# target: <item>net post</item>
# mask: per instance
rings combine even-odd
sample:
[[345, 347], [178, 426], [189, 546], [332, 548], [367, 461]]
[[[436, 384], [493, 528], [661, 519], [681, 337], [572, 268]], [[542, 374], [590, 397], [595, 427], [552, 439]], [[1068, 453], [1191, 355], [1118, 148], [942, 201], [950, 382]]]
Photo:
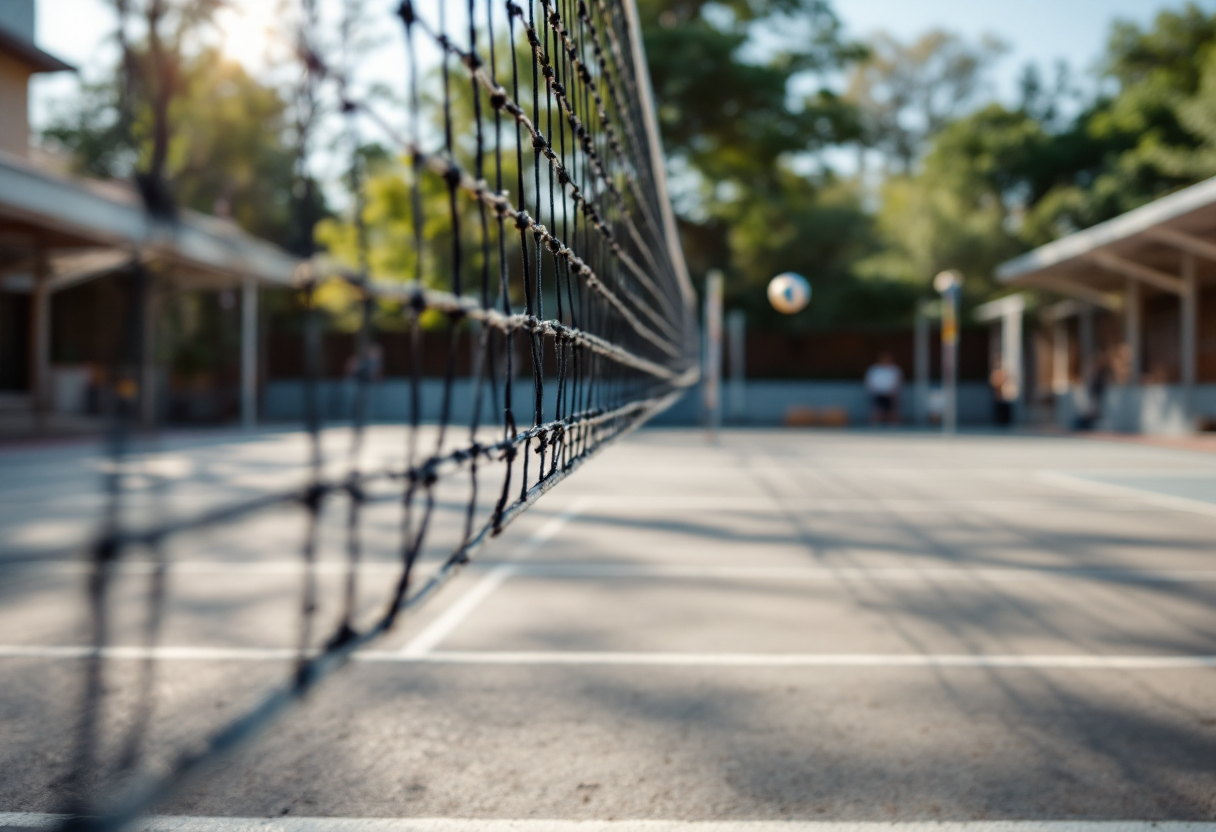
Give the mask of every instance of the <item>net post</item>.
[[746, 420], [745, 340], [746, 326], [745, 312], [736, 308], [727, 314], [727, 324], [729, 359], [729, 416], [733, 422], [740, 423]]
[[140, 344], [139, 349], [139, 422], [144, 429], [151, 429], [157, 420], [158, 410], [157, 370], [155, 358], [156, 341], [157, 296], [154, 276], [145, 270], [139, 283]]
[[722, 316], [723, 273], [715, 269], [708, 273], [706, 279], [704, 319], [704, 358], [703, 381], [705, 415], [709, 442], [715, 445], [721, 424]]
[[241, 312], [240, 399], [241, 424], [246, 429], [251, 429], [256, 426], [257, 416], [258, 346], [258, 286], [255, 278], [246, 275], [242, 284]]
[[942, 324], [941, 328], [943, 389], [944, 395], [942, 419], [943, 434], [949, 436], [954, 435], [957, 430], [957, 371], [958, 349], [958, 305], [962, 282], [959, 272], [951, 270], [939, 273], [934, 281], [934, 287], [942, 296]]
[[51, 271], [48, 253], [45, 246], [38, 244], [34, 254], [33, 282], [30, 294], [30, 386], [36, 428], [41, 429], [45, 426], [53, 405], [53, 397], [51, 373], [51, 294], [50, 287]]
[[917, 425], [924, 427], [929, 423], [930, 372], [930, 320], [936, 313], [939, 304], [934, 301], [920, 300], [916, 307], [914, 341], [914, 368], [916, 401], [915, 416]]

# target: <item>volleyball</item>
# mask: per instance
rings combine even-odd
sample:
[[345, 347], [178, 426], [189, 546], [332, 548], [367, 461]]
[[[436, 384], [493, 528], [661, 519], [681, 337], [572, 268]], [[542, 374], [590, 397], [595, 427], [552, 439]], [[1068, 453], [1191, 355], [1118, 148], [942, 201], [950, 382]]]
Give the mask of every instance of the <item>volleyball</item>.
[[812, 291], [810, 283], [802, 276], [791, 272], [787, 272], [777, 276], [770, 281], [767, 292], [769, 301], [776, 310], [784, 314], [796, 314], [807, 306], [811, 298]]

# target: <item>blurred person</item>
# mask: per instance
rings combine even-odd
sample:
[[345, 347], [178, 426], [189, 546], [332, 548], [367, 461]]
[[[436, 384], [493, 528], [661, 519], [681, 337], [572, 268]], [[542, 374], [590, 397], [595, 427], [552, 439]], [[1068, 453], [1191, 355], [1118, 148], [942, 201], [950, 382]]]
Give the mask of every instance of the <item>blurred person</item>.
[[903, 380], [902, 372], [889, 352], [885, 351], [879, 354], [877, 362], [866, 371], [864, 382], [866, 390], [870, 396], [872, 405], [871, 416], [871, 424], [889, 424], [894, 425], [898, 423], [898, 407], [899, 395]]

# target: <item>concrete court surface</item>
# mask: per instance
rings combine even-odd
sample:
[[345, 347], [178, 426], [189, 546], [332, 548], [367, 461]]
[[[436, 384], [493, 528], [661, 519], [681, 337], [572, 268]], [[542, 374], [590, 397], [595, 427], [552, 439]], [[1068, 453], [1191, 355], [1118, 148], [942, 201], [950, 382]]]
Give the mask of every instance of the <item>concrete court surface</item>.
[[[161, 811], [174, 816], [347, 818], [391, 818], [716, 821], [1214, 820], [1216, 810], [1216, 455], [1079, 439], [849, 432], [727, 431], [715, 448], [697, 431], [650, 430], [606, 451], [544, 498], [443, 593], [264, 736]], [[96, 473], [106, 463], [74, 447], [0, 454], [0, 541], [9, 560], [0, 575], [0, 822], [28, 826], [59, 807], [55, 792], [67, 773], [83, 640], [82, 570], [58, 553], [88, 531], [97, 510]], [[153, 760], [225, 723], [289, 671], [299, 593], [300, 515], [283, 511], [175, 542], [152, 741]], [[249, 438], [168, 441], [159, 471], [170, 484], [154, 510], [172, 513], [254, 494], [302, 476], [303, 438], [269, 431]], [[397, 519], [391, 506], [369, 513], [361, 588], [369, 610], [390, 584]], [[144, 575], [134, 566], [116, 586], [115, 644], [137, 646]], [[322, 615], [335, 615], [341, 576], [341, 512], [334, 512], [324, 535]], [[137, 662], [111, 661], [109, 723], [128, 722]], [[436, 557], [460, 522], [454, 491], [436, 518]], [[369, 454], [400, 454], [399, 432], [376, 428]]]

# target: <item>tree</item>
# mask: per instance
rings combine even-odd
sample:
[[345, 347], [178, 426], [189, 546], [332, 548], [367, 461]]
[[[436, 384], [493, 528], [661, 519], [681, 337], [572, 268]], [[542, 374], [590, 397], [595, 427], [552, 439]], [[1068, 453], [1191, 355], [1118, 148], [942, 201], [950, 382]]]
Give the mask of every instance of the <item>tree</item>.
[[1068, 128], [1055, 134], [1045, 153], [1041, 179], [1035, 184], [1022, 237], [1033, 245], [1110, 218], [1216, 173], [1216, 135], [1208, 114], [1216, 97], [1216, 70], [1213, 66], [1216, 37], [1216, 15], [1208, 15], [1191, 2], [1178, 11], [1162, 11], [1148, 30], [1123, 21], [1113, 27], [1104, 64], [1104, 78], [1114, 91], [1093, 101]]
[[[832, 90], [833, 75], [865, 55], [864, 47], [846, 40], [831, 6], [822, 0], [731, 0], [723, 3], [694, 0], [642, 0], [640, 14], [685, 251], [695, 280], [714, 267], [727, 273], [727, 303], [747, 308], [752, 327], [830, 326], [834, 314], [856, 320], [862, 304], [848, 301], [855, 286], [847, 267], [869, 243], [868, 223], [857, 188], [833, 175], [819, 157], [823, 150], [861, 137], [857, 108]], [[815, 284], [816, 301], [808, 311], [791, 319], [773, 312], [764, 299], [764, 286], [771, 277], [785, 270], [800, 270]]]
[[974, 45], [954, 34], [940, 30], [931, 30], [912, 42], [905, 44], [885, 33], [879, 33], [869, 44], [869, 56], [853, 67], [844, 98], [857, 106], [861, 114], [863, 146], [877, 149], [887, 161], [887, 169], [899, 174], [909, 174], [932, 138], [948, 124], [972, 109], [985, 93], [987, 71], [1007, 47], [999, 40], [987, 35]]
[[913, 176], [891, 176], [883, 185], [881, 206], [877, 216], [878, 230], [886, 242], [883, 250], [858, 262], [856, 270], [861, 277], [899, 280], [924, 287], [938, 271], [951, 267], [962, 272], [972, 293], [985, 294], [992, 288], [989, 280], [996, 265], [1023, 250], [1015, 228], [1023, 186], [1032, 173], [1035, 157], [1047, 139], [1038, 122], [1022, 111], [1013, 111], [998, 105], [992, 105], [947, 126], [936, 137], [920, 171]]
[[1189, 3], [1179, 11], [1163, 11], [1148, 29], [1121, 22], [1113, 28], [1104, 63], [1104, 87], [1069, 118], [1058, 104], [1071, 94], [1065, 72], [1058, 72], [1054, 90], [1045, 90], [1037, 71], [1023, 74], [1022, 100], [1016, 109], [994, 104], [949, 122], [932, 138], [922, 163], [909, 174], [889, 177], [883, 186], [877, 229], [883, 241], [881, 251], [857, 261], [858, 276], [905, 280], [924, 286], [937, 270], [947, 267], [963, 270], [972, 296], [983, 296], [996, 289], [990, 278], [998, 263], [1017, 253], [1118, 215], [1216, 173], [1216, 19]]
[[296, 238], [293, 227], [296, 150], [290, 134], [289, 105], [280, 91], [254, 79], [238, 64], [224, 60], [218, 50], [204, 46], [202, 35], [217, 4], [214, 0], [190, 0], [172, 5], [162, 0], [148, 0], [142, 7], [142, 39], [134, 43], [125, 25], [119, 31], [124, 57], [103, 81], [85, 86], [80, 97], [42, 135], [42, 139], [70, 150], [78, 173], [105, 178], [129, 178], [139, 173], [144, 183], [165, 181], [176, 203], [203, 212], [229, 216], [249, 232], [285, 246]]

